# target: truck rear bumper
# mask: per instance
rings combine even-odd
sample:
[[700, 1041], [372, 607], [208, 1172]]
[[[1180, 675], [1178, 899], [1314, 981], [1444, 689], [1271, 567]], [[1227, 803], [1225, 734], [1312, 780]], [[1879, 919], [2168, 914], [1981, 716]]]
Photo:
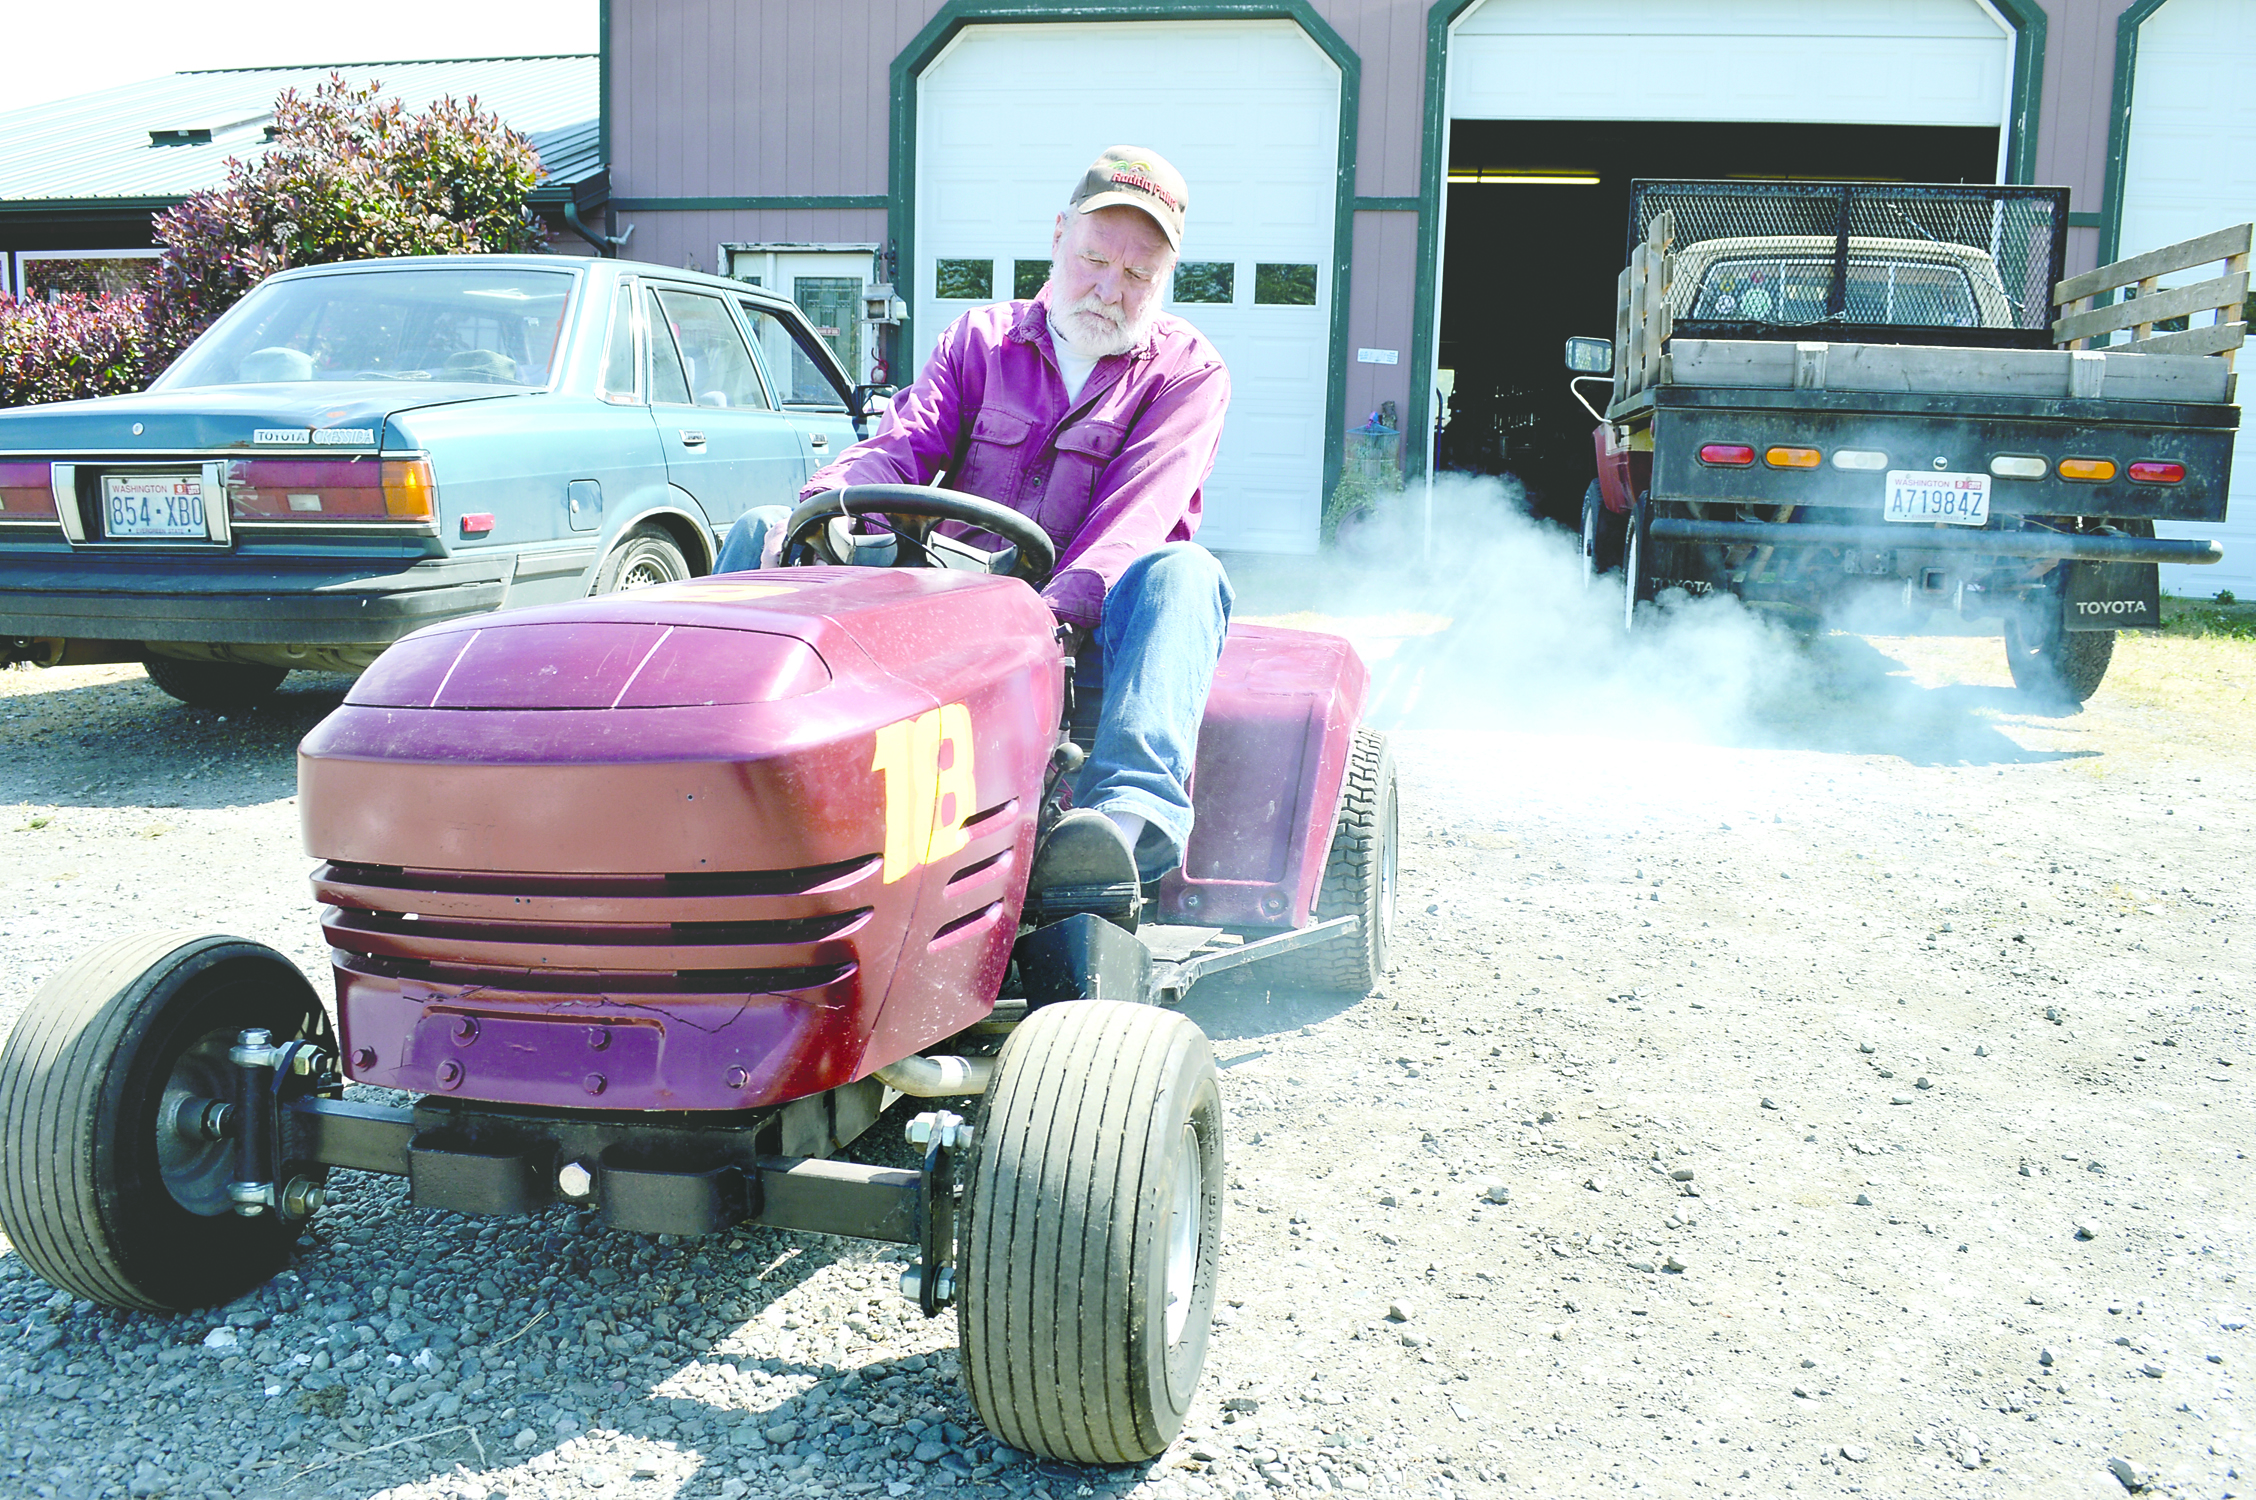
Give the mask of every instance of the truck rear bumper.
[[[2055, 398], [1661, 388], [1649, 410], [1654, 454], [1651, 493], [1655, 499], [1772, 508], [1789, 505], [1834, 511], [1828, 520], [1877, 519], [1886, 495], [1885, 469], [1986, 472], [1998, 456], [2042, 458], [2047, 478], [2033, 480], [1999, 478], [1990, 489], [1992, 516], [2083, 516], [2192, 522], [2223, 521], [2238, 417], [2237, 408], [2175, 403]], [[2066, 457], [2114, 460], [2119, 477], [2100, 484], [2059, 479], [2057, 466]], [[2178, 484], [2134, 483], [2127, 478], [2132, 463], [2143, 459], [2182, 463], [2186, 477]], [[1817, 468], [1774, 468], [1761, 458], [1772, 446], [1817, 448], [1826, 458]], [[1745, 445], [1758, 456], [1752, 465], [1710, 465], [1698, 457], [1705, 444]], [[1832, 455], [1850, 449], [1884, 455], [1884, 463], [1864, 470], [1836, 467]]]
[[2159, 539], [2023, 530], [2016, 531], [1900, 525], [1859, 526], [1810, 523], [1766, 523], [1655, 517], [1648, 525], [1653, 540], [1706, 545], [1747, 545], [1776, 548], [1846, 547], [1871, 552], [1904, 550], [1997, 558], [2135, 563], [2209, 564], [2222, 560], [2222, 547], [2214, 541]]

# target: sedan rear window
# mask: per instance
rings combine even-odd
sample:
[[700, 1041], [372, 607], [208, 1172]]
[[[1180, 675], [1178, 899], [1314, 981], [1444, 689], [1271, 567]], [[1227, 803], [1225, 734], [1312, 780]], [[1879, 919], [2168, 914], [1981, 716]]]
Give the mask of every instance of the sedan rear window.
[[545, 387], [550, 381], [574, 279], [571, 273], [499, 267], [407, 269], [336, 274], [267, 283], [255, 289], [192, 346], [157, 383], [157, 388], [371, 380], [466, 382], [521, 387]]

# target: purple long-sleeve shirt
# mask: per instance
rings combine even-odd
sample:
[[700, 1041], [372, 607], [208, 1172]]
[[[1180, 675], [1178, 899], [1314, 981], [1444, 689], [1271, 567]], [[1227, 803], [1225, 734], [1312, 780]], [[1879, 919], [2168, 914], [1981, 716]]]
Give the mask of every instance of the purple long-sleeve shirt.
[[1202, 488], [1215, 458], [1229, 397], [1229, 373], [1215, 348], [1186, 321], [1162, 313], [1143, 347], [1099, 360], [1076, 399], [1069, 401], [1051, 343], [1047, 286], [1035, 299], [981, 307], [962, 315], [943, 332], [920, 378], [897, 394], [877, 433], [847, 449], [811, 477], [801, 498], [855, 483], [925, 484], [944, 471], [948, 487], [998, 502], [1035, 519], [1059, 546], [1059, 563], [1043, 597], [1059, 620], [1088, 628], [1100, 621], [1106, 591], [1136, 558], [1168, 542], [1192, 538], [1201, 520]]

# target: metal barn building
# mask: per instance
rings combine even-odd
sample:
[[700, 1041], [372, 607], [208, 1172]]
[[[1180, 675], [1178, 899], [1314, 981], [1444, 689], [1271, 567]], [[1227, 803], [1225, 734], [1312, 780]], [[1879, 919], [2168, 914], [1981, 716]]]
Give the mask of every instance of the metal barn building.
[[[861, 371], [904, 378], [957, 311], [1040, 283], [1053, 218], [1078, 170], [1106, 143], [1151, 145], [1184, 170], [1194, 193], [1183, 260], [1200, 268], [1177, 307], [1213, 337], [1234, 369], [1236, 397], [1202, 536], [1218, 547], [1307, 552], [1349, 428], [1393, 401], [1416, 473], [1437, 415], [1436, 375], [1458, 398], [1526, 407], [1532, 456], [1581, 414], [1567, 400], [1556, 354], [1564, 334], [1608, 332], [1629, 179], [1638, 176], [1843, 176], [2048, 183], [2072, 187], [2071, 271], [2256, 215], [2256, 6], [2238, 0], [1410, 0], [606, 0], [603, 149], [627, 255], [796, 287]], [[2244, 445], [2231, 560], [2176, 582], [2189, 589], [2256, 585], [2256, 442]], [[834, 322], [866, 284], [890, 282], [907, 308], [898, 329]]]

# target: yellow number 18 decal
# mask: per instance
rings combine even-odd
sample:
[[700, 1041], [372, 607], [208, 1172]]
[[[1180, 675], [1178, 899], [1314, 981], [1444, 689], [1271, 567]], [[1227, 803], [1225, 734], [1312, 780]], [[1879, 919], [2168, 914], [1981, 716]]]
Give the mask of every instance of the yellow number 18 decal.
[[952, 704], [878, 730], [873, 768], [884, 775], [886, 822], [883, 879], [888, 885], [921, 866], [962, 849], [968, 841], [962, 825], [976, 812], [971, 720], [966, 705]]

